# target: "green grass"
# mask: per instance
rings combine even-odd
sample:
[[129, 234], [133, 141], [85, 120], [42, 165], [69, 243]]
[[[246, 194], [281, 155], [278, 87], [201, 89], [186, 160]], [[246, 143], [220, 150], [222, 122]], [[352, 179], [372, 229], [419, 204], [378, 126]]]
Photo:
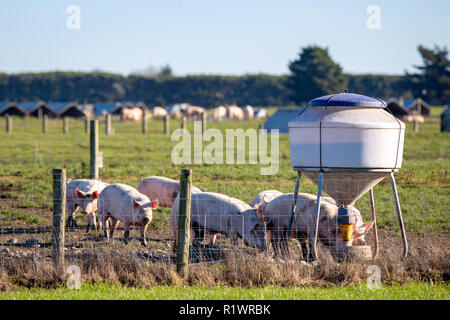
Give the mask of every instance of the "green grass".
[[79, 290], [66, 288], [54, 289], [22, 289], [14, 292], [0, 293], [0, 300], [6, 299], [25, 300], [72, 300], [81, 299], [104, 300], [113, 299], [124, 300], [128, 299], [139, 300], [176, 300], [180, 299], [199, 300], [208, 299], [221, 300], [225, 299], [276, 300], [299, 300], [320, 299], [343, 300], [377, 300], [381, 299], [394, 300], [417, 300], [421, 299], [434, 300], [446, 300], [450, 299], [449, 285], [432, 285], [421, 283], [410, 283], [401, 285], [389, 286], [383, 286], [379, 289], [369, 289], [365, 283], [357, 286], [324, 288], [310, 287], [289, 288], [283, 287], [265, 287], [237, 288], [221, 286], [216, 287], [188, 286], [179, 287], [173, 286], [160, 286], [149, 288], [129, 288], [112, 285], [99, 284], [95, 285], [87, 284], [82, 286]]
[[[100, 150], [104, 155], [104, 167], [100, 171], [101, 179], [110, 183], [121, 182], [136, 186], [141, 177], [160, 175], [178, 179], [181, 168], [188, 167], [193, 168], [193, 181], [195, 185], [213, 192], [220, 192], [250, 202], [257, 193], [266, 189], [278, 189], [283, 192], [292, 192], [296, 176], [290, 165], [288, 135], [280, 135], [280, 161], [278, 174], [270, 176], [261, 176], [260, 171], [261, 165], [173, 165], [171, 159], [171, 150], [178, 143], [171, 141], [170, 136], [163, 135], [163, 122], [153, 119], [148, 122], [149, 134], [143, 136], [140, 123], [122, 123], [114, 120], [113, 126], [115, 133], [112, 137], [104, 135], [104, 123], [100, 121]], [[0, 128], [0, 193], [5, 200], [13, 198], [18, 201], [17, 207], [30, 207], [30, 201], [36, 203], [35, 207], [47, 209], [51, 209], [51, 169], [65, 166], [69, 178], [87, 178], [89, 171], [89, 138], [84, 132], [84, 121], [71, 119], [69, 133], [65, 135], [62, 132], [62, 119], [49, 120], [48, 134], [42, 134], [40, 122], [36, 119], [28, 118], [22, 119], [14, 117], [14, 132], [8, 136], [4, 128]], [[396, 175], [397, 184], [406, 227], [410, 231], [424, 232], [430, 230], [449, 232], [450, 185], [448, 177], [450, 141], [448, 134], [439, 132], [439, 117], [430, 117], [421, 125], [419, 133], [414, 133], [411, 124], [407, 125], [404, 153], [403, 167]], [[374, 190], [379, 225], [381, 229], [391, 228], [397, 224], [394, 214], [395, 210], [389, 179], [384, 179]], [[208, 124], [208, 128], [216, 128], [224, 132], [228, 128], [257, 128], [263, 121], [239, 121]], [[366, 220], [370, 217], [369, 201], [367, 195], [356, 203]], [[316, 193], [316, 186], [304, 177], [300, 192]], [[171, 120], [170, 127], [172, 131], [179, 127], [179, 120]], [[155, 222], [166, 223], [167, 218], [155, 219]], [[190, 123], [188, 127], [192, 133], [194, 124]], [[156, 226], [165, 229], [165, 224]], [[12, 208], [0, 208], [8, 211]]]

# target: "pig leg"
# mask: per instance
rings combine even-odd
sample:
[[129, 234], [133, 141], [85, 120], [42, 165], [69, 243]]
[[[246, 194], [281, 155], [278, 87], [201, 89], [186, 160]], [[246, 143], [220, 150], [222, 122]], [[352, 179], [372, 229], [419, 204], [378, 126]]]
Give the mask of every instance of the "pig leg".
[[88, 233], [91, 229], [95, 229], [95, 231], [97, 231], [97, 227], [95, 213], [89, 213], [91, 214], [87, 214], [86, 217], [87, 222], [86, 233]]
[[145, 235], [147, 227], [148, 227], [149, 223], [145, 224], [145, 225], [141, 227], [141, 232], [142, 242], [141, 242], [144, 247], [147, 246], [146, 235]]
[[193, 244], [195, 245], [199, 245], [202, 241], [204, 237], [204, 231], [202, 226], [200, 226], [197, 222], [193, 222], [192, 225], [192, 230], [194, 234]]
[[274, 250], [274, 255], [275, 257], [279, 257], [279, 232], [275, 231], [272, 232], [271, 240], [272, 246]]
[[126, 223], [124, 223], [124, 243], [128, 244], [130, 231], [130, 224]]
[[110, 236], [112, 240], [112, 243], [114, 243], [114, 233], [120, 221], [119, 220], [114, 218], [115, 217], [111, 217], [112, 222], [110, 228]]
[[214, 245], [217, 237], [217, 233], [214, 233], [210, 235], [210, 244], [213, 245]]
[[288, 245], [287, 229], [283, 229], [280, 235], [279, 236], [279, 240], [278, 242], [280, 247], [280, 251], [281, 251], [283, 256], [287, 257], [290, 253]]
[[308, 254], [308, 249], [306, 241], [306, 236], [305, 234], [301, 232], [297, 232], [297, 238], [299, 241], [301, 245], [302, 253], [302, 260], [305, 261], [307, 260]]
[[77, 226], [77, 224], [75, 220], [75, 216], [76, 212], [80, 209], [79, 205], [73, 204], [71, 201], [71, 203], [67, 205], [70, 207], [69, 214], [68, 212], [67, 225], [70, 229], [71, 228], [75, 229]]

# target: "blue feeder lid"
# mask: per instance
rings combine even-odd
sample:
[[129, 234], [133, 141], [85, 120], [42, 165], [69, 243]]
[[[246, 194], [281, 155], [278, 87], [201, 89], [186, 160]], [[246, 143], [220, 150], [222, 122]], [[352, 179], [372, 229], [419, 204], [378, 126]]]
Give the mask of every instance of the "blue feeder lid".
[[329, 106], [342, 107], [351, 107], [374, 108], [385, 108], [386, 104], [381, 100], [362, 95], [350, 93], [338, 93], [324, 96], [314, 99], [309, 102], [309, 106], [314, 107], [325, 107]]

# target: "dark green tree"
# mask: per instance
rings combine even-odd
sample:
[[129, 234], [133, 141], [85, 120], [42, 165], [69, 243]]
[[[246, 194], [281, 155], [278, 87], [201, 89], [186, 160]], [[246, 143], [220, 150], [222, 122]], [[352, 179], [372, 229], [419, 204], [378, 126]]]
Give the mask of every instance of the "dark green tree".
[[302, 103], [316, 97], [338, 92], [345, 90], [347, 86], [347, 77], [343, 74], [341, 66], [334, 62], [329, 55], [328, 48], [323, 48], [316, 46], [309, 46], [302, 49], [297, 59], [289, 63], [289, 69], [291, 73], [287, 80], [286, 86], [290, 89], [292, 100], [297, 103]]
[[413, 74], [406, 73], [409, 86], [415, 97], [421, 97], [431, 102], [445, 103], [450, 100], [450, 62], [448, 58], [448, 51], [446, 47], [441, 48], [436, 45], [433, 50], [420, 45], [418, 46], [418, 50], [423, 60], [423, 65], [415, 66], [418, 72]]

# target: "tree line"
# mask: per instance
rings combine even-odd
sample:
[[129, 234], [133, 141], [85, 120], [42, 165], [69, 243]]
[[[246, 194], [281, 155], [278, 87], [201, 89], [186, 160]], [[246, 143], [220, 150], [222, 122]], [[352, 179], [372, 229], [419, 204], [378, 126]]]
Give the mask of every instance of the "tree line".
[[230, 104], [262, 106], [276, 106], [301, 104], [315, 97], [344, 90], [380, 98], [399, 97], [410, 98], [420, 96], [426, 100], [445, 104], [450, 99], [449, 82], [449, 66], [446, 48], [427, 49], [419, 46], [419, 50], [424, 58], [424, 65], [417, 67], [418, 73], [394, 76], [366, 74], [362, 75], [345, 74], [340, 66], [331, 59], [328, 53], [328, 49], [315, 46], [302, 48], [296, 60], [289, 63], [290, 74], [280, 76], [263, 74], [252, 74], [240, 76], [207, 75], [173, 76], [169, 71], [159, 76], [148, 76], [140, 74], [134, 74], [127, 76], [103, 72], [56, 72], [8, 74], [0, 73], [0, 101], [77, 101], [81, 103], [89, 103], [115, 101], [142, 101], [149, 106], [164, 105], [180, 102], [185, 102], [210, 108], [223, 104]]

